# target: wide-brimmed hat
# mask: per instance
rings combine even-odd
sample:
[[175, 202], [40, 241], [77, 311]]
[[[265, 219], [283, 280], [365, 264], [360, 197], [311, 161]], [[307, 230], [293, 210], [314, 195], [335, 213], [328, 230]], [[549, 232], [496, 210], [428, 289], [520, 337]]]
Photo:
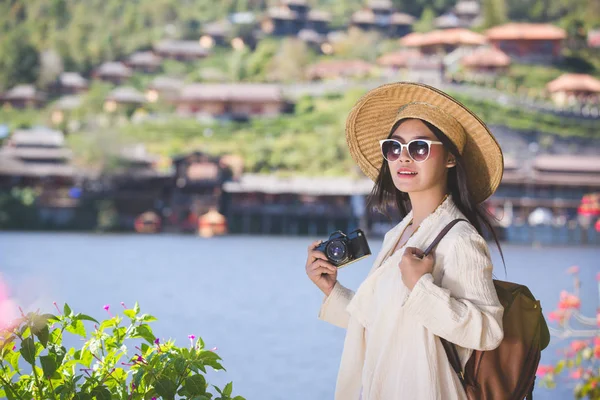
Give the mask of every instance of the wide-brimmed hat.
[[383, 161], [379, 141], [388, 137], [394, 124], [401, 119], [416, 118], [427, 121], [441, 130], [456, 146], [464, 161], [467, 174], [467, 186], [476, 203], [481, 203], [492, 195], [499, 185], [502, 178], [504, 166], [502, 152], [498, 143], [485, 124], [462, 104], [440, 90], [424, 84], [399, 82], [381, 86], [370, 91], [359, 99], [350, 112], [346, 122], [346, 140], [352, 156], [364, 173], [375, 182]]

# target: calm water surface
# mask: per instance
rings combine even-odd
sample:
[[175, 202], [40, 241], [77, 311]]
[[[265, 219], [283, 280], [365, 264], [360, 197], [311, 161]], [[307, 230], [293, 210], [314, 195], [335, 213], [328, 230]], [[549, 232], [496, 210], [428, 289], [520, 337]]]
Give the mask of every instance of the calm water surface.
[[[323, 295], [307, 278], [304, 271], [306, 248], [313, 238], [259, 237], [236, 236], [206, 240], [191, 236], [159, 235], [154, 236], [32, 233], [0, 233], [0, 270], [19, 302], [27, 307], [53, 312], [52, 302], [69, 303], [75, 310], [100, 318], [104, 317], [103, 305], [108, 304], [118, 310], [121, 300], [130, 306], [137, 300], [143, 311], [155, 315], [159, 320], [154, 323], [154, 333], [161, 338], [174, 338], [179, 344], [186, 343], [188, 334], [202, 336], [208, 348], [217, 347], [227, 372], [209, 373], [209, 381], [221, 386], [232, 379], [235, 393], [245, 396], [249, 400], [289, 400], [332, 399], [345, 331], [316, 319]], [[573, 284], [564, 270], [572, 265], [580, 265], [584, 311], [592, 316], [599, 301], [595, 278], [600, 254], [599, 248], [537, 248], [504, 245], [504, 250], [508, 274], [506, 278], [498, 254], [493, 252], [497, 278], [525, 283], [541, 301], [546, 313], [555, 308], [560, 290], [571, 290]], [[356, 289], [367, 274], [374, 255], [340, 271], [338, 278], [344, 285]], [[536, 389], [536, 399], [572, 399], [572, 384], [565, 380], [559, 389], [551, 391]], [[542, 364], [556, 360], [556, 351], [567, 343], [553, 338], [550, 348], [543, 353]], [[371, 248], [375, 255], [381, 247], [381, 241], [371, 240]]]

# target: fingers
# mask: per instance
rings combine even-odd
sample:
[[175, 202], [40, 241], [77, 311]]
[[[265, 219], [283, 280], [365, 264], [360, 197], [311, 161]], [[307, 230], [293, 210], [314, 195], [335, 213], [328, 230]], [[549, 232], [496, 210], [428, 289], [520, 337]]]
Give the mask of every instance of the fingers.
[[314, 249], [321, 243], [323, 242], [321, 240], [317, 240], [315, 241], [308, 246], [308, 250], [309, 252]]
[[321, 273], [325, 273], [332, 274], [337, 273], [337, 268], [333, 265], [327, 261], [319, 259], [315, 261], [309, 266], [308, 271], [310, 273], [315, 273], [318, 271]]

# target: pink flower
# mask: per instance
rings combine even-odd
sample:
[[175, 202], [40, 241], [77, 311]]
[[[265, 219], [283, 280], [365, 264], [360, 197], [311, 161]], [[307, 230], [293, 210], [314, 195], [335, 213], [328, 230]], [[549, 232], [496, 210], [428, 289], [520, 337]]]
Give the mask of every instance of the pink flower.
[[124, 302], [119, 303], [122, 305], [124, 309], [128, 309], [127, 308]]
[[567, 273], [570, 274], [575, 274], [579, 273], [579, 266], [573, 265], [575, 266], [572, 266], [567, 269]]
[[582, 368], [578, 368], [577, 370], [571, 371], [570, 375], [569, 375], [571, 379], [572, 379], [576, 380], [581, 379], [582, 375]]
[[139, 362], [143, 362], [143, 357], [140, 355], [138, 355], [137, 360]]
[[103, 308], [104, 310], [109, 311], [110, 307], [110, 305], [106, 304], [108, 305], [104, 305]]
[[598, 281], [600, 281], [600, 271], [598, 274], [597, 272], [596, 279]]
[[213, 348], [209, 350], [213, 352], [217, 351], [218, 348], [216, 347]]
[[14, 319], [18, 317], [16, 305], [13, 300], [9, 297], [9, 293], [8, 289], [3, 282], [0, 275], [0, 330], [4, 329], [11, 328], [14, 323]]
[[593, 342], [595, 346], [600, 346], [600, 336], [597, 336], [595, 337]]
[[551, 373], [554, 371], [554, 367], [550, 365], [539, 365], [536, 372], [536, 376], [540, 377], [544, 377], [546, 374]]
[[560, 300], [558, 305], [559, 309], [565, 310], [570, 309], [579, 309], [581, 305], [581, 301], [580, 300], [576, 295], [570, 294], [566, 291], [562, 291], [560, 296]]
[[596, 345], [594, 349], [594, 357], [600, 359], [600, 345]]
[[575, 340], [571, 342], [571, 350], [574, 352], [578, 352], [584, 349], [587, 345], [587, 344], [585, 341], [581, 340]]
[[194, 340], [196, 338], [195, 335], [191, 334], [193, 335], [188, 335], [188, 337], [190, 340]]
[[158, 345], [160, 344], [160, 339], [158, 338], [156, 338], [154, 342], [157, 346]]

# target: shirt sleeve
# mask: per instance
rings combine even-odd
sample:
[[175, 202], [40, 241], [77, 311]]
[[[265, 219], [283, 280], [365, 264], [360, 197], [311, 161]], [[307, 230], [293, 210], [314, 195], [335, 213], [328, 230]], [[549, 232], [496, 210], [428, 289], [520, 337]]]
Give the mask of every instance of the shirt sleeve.
[[324, 298], [319, 314], [319, 319], [323, 320], [339, 327], [344, 328], [348, 327], [349, 314], [346, 309], [348, 305], [354, 296], [354, 291], [343, 286], [337, 281], [330, 294]]
[[503, 338], [502, 318], [504, 310], [499, 300], [493, 283], [492, 272], [493, 268], [486, 241], [478, 234], [457, 236], [449, 254], [445, 256], [444, 274], [441, 287], [435, 285], [431, 274], [426, 274], [420, 278], [403, 305], [404, 309], [412, 315], [434, 334], [462, 347], [477, 350], [491, 350], [497, 348]]

